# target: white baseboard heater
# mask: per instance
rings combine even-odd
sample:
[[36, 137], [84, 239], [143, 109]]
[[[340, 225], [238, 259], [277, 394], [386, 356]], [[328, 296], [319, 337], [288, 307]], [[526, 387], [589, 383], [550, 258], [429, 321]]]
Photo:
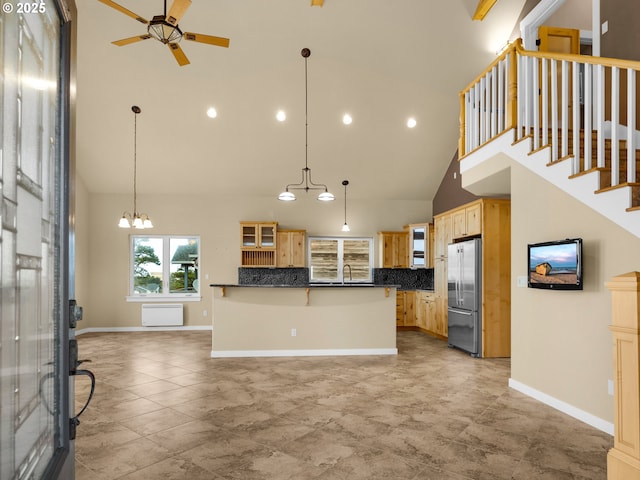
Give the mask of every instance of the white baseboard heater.
[[142, 304], [142, 326], [148, 327], [159, 326], [183, 326], [183, 304]]

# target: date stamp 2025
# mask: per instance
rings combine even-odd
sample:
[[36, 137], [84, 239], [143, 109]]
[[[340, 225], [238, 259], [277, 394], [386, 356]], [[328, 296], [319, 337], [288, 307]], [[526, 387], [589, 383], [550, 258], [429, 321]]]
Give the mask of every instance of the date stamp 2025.
[[21, 14], [41, 14], [46, 12], [46, 5], [42, 2], [18, 2], [16, 3], [6, 2], [2, 4], [2, 12], [6, 14], [14, 13]]

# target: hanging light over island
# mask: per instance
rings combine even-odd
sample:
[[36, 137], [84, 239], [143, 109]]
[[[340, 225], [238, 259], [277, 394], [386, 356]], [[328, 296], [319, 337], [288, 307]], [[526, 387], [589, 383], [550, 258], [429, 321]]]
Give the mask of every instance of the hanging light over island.
[[311, 174], [311, 170], [308, 165], [308, 87], [307, 60], [311, 53], [308, 48], [303, 48], [301, 54], [305, 61], [305, 166], [302, 170], [302, 180], [298, 183], [286, 185], [285, 190], [277, 198], [282, 201], [295, 201], [297, 196], [290, 190], [303, 190], [308, 193], [311, 190], [322, 190], [317, 199], [321, 201], [332, 201], [336, 198], [329, 192], [327, 186], [323, 184], [317, 184], [312, 181]]

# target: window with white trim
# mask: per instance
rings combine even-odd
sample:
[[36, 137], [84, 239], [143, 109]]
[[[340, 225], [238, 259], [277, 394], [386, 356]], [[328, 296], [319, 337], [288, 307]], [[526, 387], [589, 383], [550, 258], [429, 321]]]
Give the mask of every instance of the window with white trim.
[[200, 297], [199, 273], [200, 243], [198, 236], [140, 235], [132, 235], [130, 246], [130, 289], [129, 300], [156, 298]]
[[358, 283], [371, 283], [373, 275], [373, 242], [372, 238], [338, 237], [309, 237], [308, 246], [308, 259], [310, 282], [317, 283], [349, 282]]

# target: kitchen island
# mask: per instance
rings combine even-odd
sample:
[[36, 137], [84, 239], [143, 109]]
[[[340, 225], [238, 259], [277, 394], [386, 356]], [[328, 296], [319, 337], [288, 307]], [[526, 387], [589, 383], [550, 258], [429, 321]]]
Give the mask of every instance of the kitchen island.
[[212, 284], [214, 290], [212, 324], [212, 357], [317, 356], [348, 355], [396, 355], [396, 286], [365, 284], [313, 284], [301, 286], [283, 285], [246, 285]]

